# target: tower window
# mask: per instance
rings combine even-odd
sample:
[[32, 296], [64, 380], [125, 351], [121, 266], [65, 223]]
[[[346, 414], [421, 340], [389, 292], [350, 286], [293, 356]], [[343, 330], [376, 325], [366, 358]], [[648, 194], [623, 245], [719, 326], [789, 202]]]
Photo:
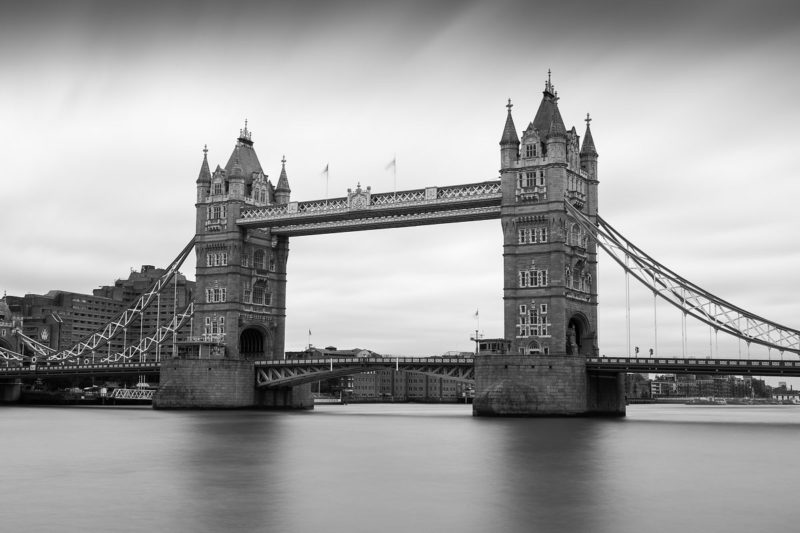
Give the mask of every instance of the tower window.
[[548, 272], [546, 269], [542, 270], [536, 269], [532, 265], [531, 269], [519, 271], [519, 285], [521, 288], [536, 287], [544, 287], [548, 286]]

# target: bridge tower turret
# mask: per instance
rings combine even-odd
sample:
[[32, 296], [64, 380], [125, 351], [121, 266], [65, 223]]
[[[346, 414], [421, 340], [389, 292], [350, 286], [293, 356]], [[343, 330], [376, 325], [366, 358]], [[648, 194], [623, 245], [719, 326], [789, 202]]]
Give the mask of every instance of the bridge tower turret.
[[275, 204], [289, 204], [291, 190], [289, 186], [285, 165], [286, 162], [285, 155], [282, 159], [282, 167], [277, 186], [275, 190]]
[[[501, 143], [501, 221], [504, 243], [504, 336], [509, 353], [476, 357], [476, 395], [473, 412], [478, 415], [534, 415], [579, 414], [596, 410], [594, 385], [586, 374], [585, 358], [597, 354], [597, 254], [593, 243], [566, 211], [565, 202], [569, 202], [593, 218], [597, 213], [596, 153], [590, 131], [583, 151], [579, 151], [579, 138], [574, 128], [566, 129], [558, 105], [558, 97], [548, 72], [542, 99], [534, 119], [523, 132], [517, 158], [513, 158], [513, 122], [509, 111]], [[619, 412], [619, 406], [616, 402], [610, 411]]]

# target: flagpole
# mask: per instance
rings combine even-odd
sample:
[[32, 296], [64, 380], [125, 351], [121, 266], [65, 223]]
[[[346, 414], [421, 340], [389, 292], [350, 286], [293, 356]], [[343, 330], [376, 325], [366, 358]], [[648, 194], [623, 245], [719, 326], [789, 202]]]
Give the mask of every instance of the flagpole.
[[396, 154], [395, 152], [393, 161], [394, 163], [393, 167], [394, 185], [394, 196], [396, 197], [397, 188], [396, 181], [396, 177], [397, 173], [396, 171], [397, 167], [396, 162]]
[[323, 172], [325, 174], [326, 180], [326, 181], [325, 204], [327, 207], [329, 195], [329, 163], [326, 163], [326, 166]]

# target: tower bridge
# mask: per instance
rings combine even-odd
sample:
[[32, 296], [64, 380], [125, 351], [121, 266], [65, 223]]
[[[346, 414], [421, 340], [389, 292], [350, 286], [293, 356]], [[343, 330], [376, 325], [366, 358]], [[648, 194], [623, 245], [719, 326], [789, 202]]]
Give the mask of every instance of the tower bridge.
[[[574, 127], [566, 129], [554, 87], [548, 76], [536, 114], [519, 136], [509, 100], [500, 142], [500, 178], [461, 185], [438, 185], [389, 193], [375, 193], [359, 184], [342, 197], [300, 202], [292, 200], [285, 157], [275, 186], [267, 177], [255, 151], [252, 134], [245, 122], [226, 165], [211, 170], [205, 148], [197, 181], [195, 237], [158, 282], [129, 309], [70, 350], [58, 351], [17, 332], [27, 351], [67, 369], [106, 349], [101, 365], [134, 364], [151, 346], [172, 341], [170, 358], [157, 362], [161, 385], [153, 401], [156, 408], [207, 408], [259, 406], [308, 408], [312, 405], [309, 383], [328, 377], [388, 366], [475, 382], [475, 416], [625, 415], [624, 372], [692, 371], [700, 369], [741, 374], [797, 375], [799, 365], [792, 361], [739, 363], [729, 360], [600, 358], [597, 343], [597, 250], [602, 248], [633, 277], [685, 313], [722, 332], [784, 352], [800, 354], [800, 333], [737, 307], [689, 282], [633, 245], [598, 215], [598, 157], [588, 117], [582, 139]], [[480, 341], [482, 349], [475, 357], [449, 361], [442, 358], [416, 359], [284, 360], [289, 237], [479, 220], [499, 219], [503, 246], [503, 336]], [[149, 336], [112, 354], [111, 338], [125, 337], [133, 322], [154, 299], [169, 295], [170, 282], [193, 246], [196, 256], [196, 300], [173, 316]], [[27, 357], [0, 344], [0, 356], [15, 363]], [[21, 376], [32, 370], [19, 367], [0, 376]]]

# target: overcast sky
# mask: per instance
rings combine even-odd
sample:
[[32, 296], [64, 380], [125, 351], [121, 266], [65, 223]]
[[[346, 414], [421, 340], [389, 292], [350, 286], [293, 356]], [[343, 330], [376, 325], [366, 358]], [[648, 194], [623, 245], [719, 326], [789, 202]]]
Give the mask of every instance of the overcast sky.
[[[263, 168], [276, 184], [284, 153], [293, 201], [323, 198], [327, 187], [320, 171], [329, 164], [329, 196], [342, 196], [359, 182], [378, 193], [393, 190], [393, 175], [384, 168], [397, 155], [397, 189], [476, 182], [498, 178], [500, 138], [510, 97], [518, 130], [532, 121], [550, 68], [565, 122], [583, 134], [588, 111], [599, 156], [600, 214], [637, 245], [685, 277], [729, 301], [789, 327], [800, 328], [800, 266], [798, 157], [800, 22], [794, 2], [672, 2], [215, 2], [25, 2], [23, 7], [4, 6], [0, 24], [0, 152], [4, 169], [0, 175], [0, 289], [14, 295], [61, 290], [84, 292], [127, 276], [133, 266], [168, 264], [194, 234], [196, 180], [206, 143], [212, 168], [227, 161], [246, 118]], [[500, 222], [494, 221], [292, 238], [288, 269], [287, 350], [303, 349], [311, 328], [313, 345], [368, 348], [382, 353], [424, 355], [471, 349], [477, 308], [485, 336], [502, 336], [502, 247]], [[607, 355], [626, 354], [624, 277], [610, 258], [600, 256], [600, 350]], [[632, 343], [646, 349], [654, 345], [652, 294], [634, 287]], [[681, 356], [680, 314], [663, 302], [657, 306], [659, 353]], [[689, 352], [708, 356], [710, 347], [708, 327], [690, 327]], [[739, 345], [719, 339], [720, 350], [735, 354]], [[183, 270], [193, 278], [194, 261]]]

